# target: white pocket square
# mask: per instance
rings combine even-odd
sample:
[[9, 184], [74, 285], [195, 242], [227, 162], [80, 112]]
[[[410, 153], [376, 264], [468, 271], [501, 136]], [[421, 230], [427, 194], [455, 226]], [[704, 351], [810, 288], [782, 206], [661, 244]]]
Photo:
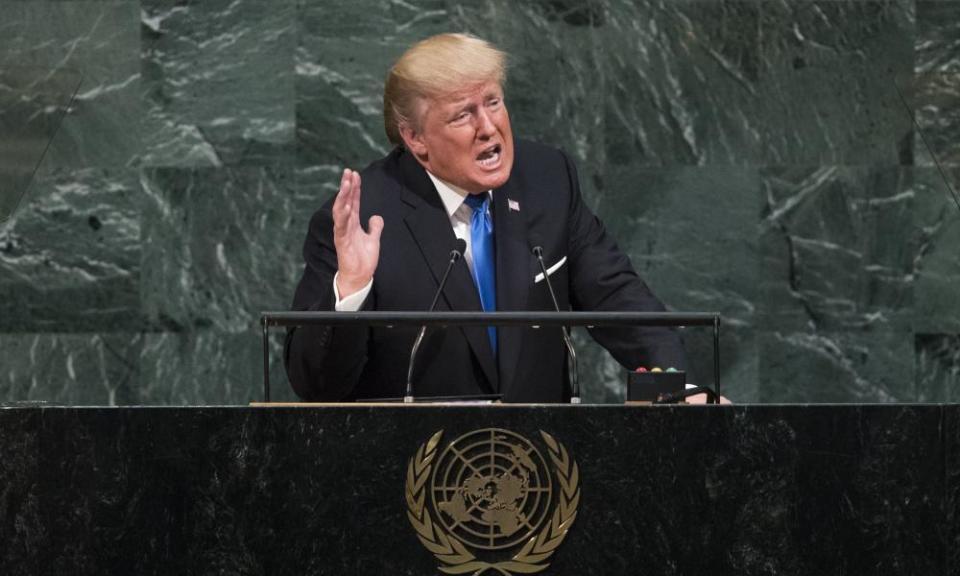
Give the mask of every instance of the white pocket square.
[[[564, 265], [568, 257], [564, 256], [558, 261], [547, 269], [547, 276], [551, 275], [557, 270]], [[536, 284], [544, 280], [544, 274], [541, 272], [535, 276], [534, 281]]]

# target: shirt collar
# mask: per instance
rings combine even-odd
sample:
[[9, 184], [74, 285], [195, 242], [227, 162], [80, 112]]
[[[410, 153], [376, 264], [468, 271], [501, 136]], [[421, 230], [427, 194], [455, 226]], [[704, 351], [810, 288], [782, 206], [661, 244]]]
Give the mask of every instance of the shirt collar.
[[[443, 181], [427, 170], [427, 173], [434, 185], [443, 203], [445, 210], [451, 219], [460, 207], [469, 193], [465, 190]], [[492, 197], [492, 190], [485, 193]]]

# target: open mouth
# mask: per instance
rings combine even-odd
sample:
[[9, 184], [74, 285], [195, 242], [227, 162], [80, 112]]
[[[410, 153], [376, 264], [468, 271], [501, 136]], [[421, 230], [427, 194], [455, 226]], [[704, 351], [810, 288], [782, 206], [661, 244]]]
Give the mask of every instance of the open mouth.
[[501, 144], [496, 144], [482, 151], [477, 157], [477, 161], [482, 167], [487, 168], [495, 167], [499, 164], [501, 156]]

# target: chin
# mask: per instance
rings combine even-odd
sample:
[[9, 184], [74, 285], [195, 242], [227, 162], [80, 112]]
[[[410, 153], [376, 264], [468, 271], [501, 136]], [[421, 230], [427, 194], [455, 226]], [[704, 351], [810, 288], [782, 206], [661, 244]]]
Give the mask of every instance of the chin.
[[473, 192], [481, 192], [498, 188], [504, 185], [510, 177], [512, 166], [512, 161], [496, 171], [492, 172], [484, 172], [476, 175], [473, 179]]
[[481, 181], [480, 186], [483, 191], [499, 188], [504, 185], [509, 178], [509, 170], [505, 173], [494, 176], [489, 176]]

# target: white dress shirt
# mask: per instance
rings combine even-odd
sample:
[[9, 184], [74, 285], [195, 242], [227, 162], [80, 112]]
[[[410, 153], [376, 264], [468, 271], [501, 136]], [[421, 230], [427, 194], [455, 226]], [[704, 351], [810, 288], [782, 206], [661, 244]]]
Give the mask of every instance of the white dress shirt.
[[[463, 257], [472, 273], [473, 268], [471, 244], [471, 221], [473, 209], [463, 201], [469, 193], [462, 189], [446, 182], [438, 178], [428, 171], [427, 173], [437, 190], [448, 216], [454, 233], [457, 238], [462, 239], [466, 242], [466, 249]], [[359, 310], [372, 288], [372, 279], [359, 291], [346, 297], [341, 300], [337, 286], [337, 275], [335, 275], [334, 282], [335, 310], [351, 312]], [[492, 197], [492, 190], [486, 193]]]

